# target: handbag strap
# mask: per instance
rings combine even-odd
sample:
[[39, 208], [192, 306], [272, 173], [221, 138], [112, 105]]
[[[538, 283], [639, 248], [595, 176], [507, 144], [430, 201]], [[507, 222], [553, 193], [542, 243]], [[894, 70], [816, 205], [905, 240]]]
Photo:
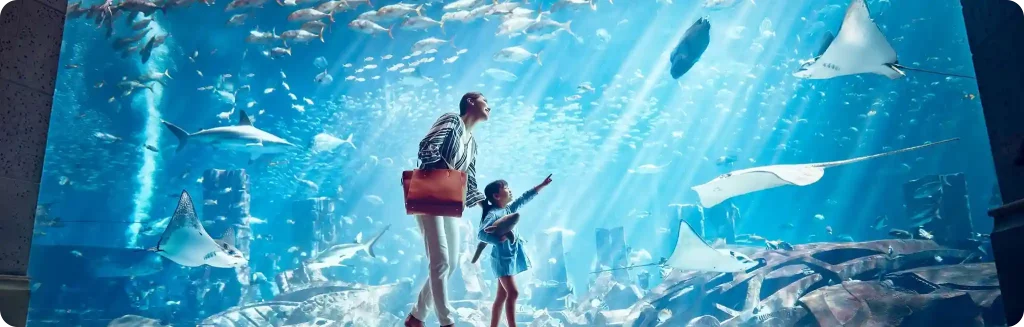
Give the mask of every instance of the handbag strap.
[[[418, 157], [417, 160], [418, 164], [416, 169], [414, 170], [420, 170], [419, 167], [422, 167], [422, 159], [421, 161]], [[448, 163], [444, 158], [442, 155], [441, 160], [449, 167], [451, 167]], [[449, 177], [451, 176], [451, 172], [450, 169], [446, 169], [449, 170], [447, 173]], [[405, 182], [404, 175], [402, 179], [402, 184], [404, 185]]]
[[[448, 160], [445, 160], [444, 156], [440, 156], [441, 161], [443, 161], [447, 167], [454, 169], [455, 168], [446, 161]], [[417, 157], [417, 163], [418, 161], [417, 168], [422, 167], [423, 163], [422, 160]]]

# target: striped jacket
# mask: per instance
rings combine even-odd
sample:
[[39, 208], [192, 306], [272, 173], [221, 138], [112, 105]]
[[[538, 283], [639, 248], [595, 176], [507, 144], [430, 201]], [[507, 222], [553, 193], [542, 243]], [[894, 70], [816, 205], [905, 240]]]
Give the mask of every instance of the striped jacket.
[[471, 207], [481, 202], [485, 197], [478, 189], [476, 178], [475, 164], [477, 152], [477, 146], [472, 134], [465, 143], [461, 142], [465, 128], [461, 117], [455, 113], [446, 113], [435, 122], [430, 130], [420, 143], [418, 157], [421, 163], [419, 169], [434, 168], [446, 168], [445, 163], [456, 169], [467, 173], [467, 183], [466, 206]]

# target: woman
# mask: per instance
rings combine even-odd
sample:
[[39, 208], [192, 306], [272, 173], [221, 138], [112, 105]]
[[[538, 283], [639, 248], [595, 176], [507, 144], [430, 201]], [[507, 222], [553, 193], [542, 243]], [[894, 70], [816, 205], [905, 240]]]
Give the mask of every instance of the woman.
[[[460, 100], [460, 114], [446, 113], [437, 120], [419, 145], [420, 169], [458, 169], [468, 174], [466, 201], [466, 207], [472, 207], [480, 203], [485, 197], [478, 189], [475, 174], [475, 159], [477, 152], [477, 146], [472, 131], [477, 124], [488, 120], [490, 110], [486, 98], [479, 92], [468, 92]], [[453, 313], [447, 297], [447, 282], [452, 275], [459, 262], [460, 241], [457, 218], [417, 215], [417, 220], [424, 238], [427, 259], [429, 263], [428, 280], [421, 290], [417, 302], [405, 321], [405, 327], [422, 327], [432, 305], [442, 326], [454, 326]]]

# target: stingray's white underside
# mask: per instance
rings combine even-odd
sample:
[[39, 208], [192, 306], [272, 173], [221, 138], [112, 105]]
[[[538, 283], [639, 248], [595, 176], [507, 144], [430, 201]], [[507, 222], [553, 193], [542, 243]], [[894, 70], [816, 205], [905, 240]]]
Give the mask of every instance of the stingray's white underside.
[[211, 258], [207, 258], [208, 254], [223, 252], [223, 250], [209, 235], [194, 229], [188, 228], [180, 228], [166, 235], [164, 242], [160, 244], [158, 253], [163, 256], [181, 265], [189, 267], [196, 267], [206, 264], [211, 260], [213, 260], [222, 255], [215, 255]]
[[864, 0], [853, 0], [847, 11], [838, 34], [826, 50], [812, 65], [813, 73], [807, 78], [816, 79], [824, 79], [842, 76], [869, 73], [880, 74], [893, 79], [903, 77], [902, 73], [889, 66], [897, 62], [897, 54], [884, 35], [872, 20]]
[[191, 198], [187, 193], [183, 192], [179, 200], [178, 207], [175, 211], [157, 246], [158, 254], [181, 265], [189, 267], [196, 267], [204, 264], [220, 268], [232, 267], [231, 256], [227, 254], [222, 246], [215, 240], [205, 230], [194, 211], [194, 207]]
[[806, 186], [816, 182], [824, 176], [824, 169], [813, 164], [804, 164], [802, 165], [777, 165], [751, 168], [736, 171], [716, 178], [704, 184], [692, 187], [697, 193], [702, 206], [708, 208], [715, 206], [730, 198], [750, 193], [786, 185]]
[[674, 269], [714, 272], [737, 272], [746, 270], [756, 266], [757, 261], [744, 260], [729, 254], [729, 250], [714, 249], [701, 238], [696, 233], [688, 223], [681, 221], [679, 228], [679, 235], [676, 246], [672, 254], [667, 260], [666, 264]]

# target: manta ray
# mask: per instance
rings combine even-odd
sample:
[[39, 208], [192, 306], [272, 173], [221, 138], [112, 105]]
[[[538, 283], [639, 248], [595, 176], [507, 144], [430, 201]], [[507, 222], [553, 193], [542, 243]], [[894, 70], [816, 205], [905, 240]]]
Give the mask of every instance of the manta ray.
[[970, 76], [944, 73], [903, 66], [898, 63], [897, 54], [877, 25], [872, 21], [865, 0], [853, 0], [847, 10], [837, 36], [827, 35], [816, 57], [802, 64], [800, 70], [794, 73], [795, 77], [810, 79], [828, 79], [836, 77], [869, 73], [882, 75], [894, 79], [905, 76], [904, 70], [910, 70], [942, 75], [975, 79]]
[[246, 266], [248, 262], [242, 253], [235, 246], [235, 234], [233, 228], [229, 228], [220, 239], [214, 239], [205, 231], [195, 211], [190, 195], [184, 190], [179, 199], [178, 205], [168, 224], [156, 246], [147, 250], [156, 253], [178, 264], [189, 267], [195, 267], [206, 265], [218, 268], [230, 268]]
[[709, 208], [715, 206], [732, 197], [786, 185], [806, 186], [815, 183], [823, 177], [825, 169], [872, 159], [916, 150], [936, 145], [959, 140], [959, 138], [954, 138], [932, 143], [871, 155], [846, 160], [808, 164], [776, 165], [750, 168], [731, 172], [720, 176], [704, 184], [692, 187], [698, 194], [702, 207]]
[[354, 257], [359, 251], [365, 251], [371, 257], [375, 257], [373, 247], [380, 238], [390, 227], [390, 224], [367, 242], [363, 243], [358, 242], [352, 243], [335, 245], [320, 253], [314, 258], [307, 262], [308, 269], [320, 269], [337, 266], [343, 266], [342, 262]]
[[738, 252], [727, 249], [716, 249], [700, 237], [686, 221], [680, 221], [678, 240], [672, 254], [664, 263], [670, 267], [682, 270], [691, 270], [711, 272], [721, 272], [726, 273], [746, 271], [758, 265], [758, 262]]

